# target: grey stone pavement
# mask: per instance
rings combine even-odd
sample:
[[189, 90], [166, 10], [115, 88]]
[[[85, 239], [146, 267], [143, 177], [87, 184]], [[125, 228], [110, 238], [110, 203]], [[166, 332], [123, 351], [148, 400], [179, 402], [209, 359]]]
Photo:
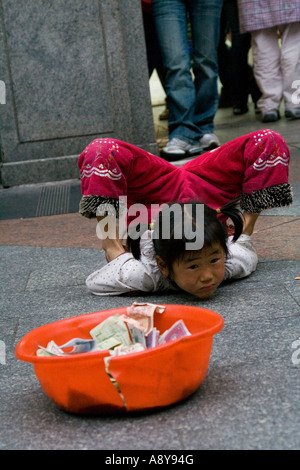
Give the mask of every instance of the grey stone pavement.
[[[290, 147], [292, 157], [291, 166], [291, 181], [294, 191], [294, 204], [289, 208], [269, 211], [259, 218], [254, 236], [260, 261], [256, 272], [247, 279], [223, 285], [211, 300], [201, 301], [184, 294], [114, 297], [97, 297], [88, 293], [85, 287], [85, 277], [105, 263], [103, 253], [98, 250], [94, 221], [88, 221], [74, 211], [49, 215], [42, 212], [36, 217], [25, 210], [23, 215], [17, 212], [28, 195], [39, 187], [0, 189], [1, 205], [13, 201], [10, 212], [0, 220], [1, 246], [0, 381], [0, 449], [101, 450], [111, 451], [122, 450], [190, 450], [273, 449], [284, 450], [300, 448], [300, 342], [300, 281], [295, 278], [300, 276], [300, 121], [287, 121], [284, 117], [277, 123], [267, 126], [256, 120], [252, 107], [247, 115], [234, 117], [230, 109], [219, 110], [216, 117], [216, 131], [222, 143], [253, 130], [269, 127], [282, 133]], [[209, 308], [222, 315], [225, 323], [222, 331], [215, 335], [207, 377], [197, 391], [187, 399], [170, 407], [143, 413], [118, 415], [81, 416], [60, 411], [43, 392], [36, 378], [31, 364], [19, 361], [15, 358], [15, 348], [19, 340], [29, 331], [39, 326], [65, 318], [100, 310], [130, 305], [134, 301], [191, 305]], [[164, 107], [154, 107], [157, 137], [161, 144], [166, 137], [166, 123], [156, 119]], [[72, 204], [76, 206], [78, 194], [74, 192]]]

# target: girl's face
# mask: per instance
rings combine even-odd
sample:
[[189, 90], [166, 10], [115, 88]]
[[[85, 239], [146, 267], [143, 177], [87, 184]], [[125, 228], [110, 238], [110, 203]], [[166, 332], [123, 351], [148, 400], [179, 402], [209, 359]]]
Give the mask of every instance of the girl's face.
[[223, 249], [220, 244], [215, 244], [210, 247], [205, 247], [197, 252], [186, 252], [186, 255], [181, 259], [174, 262], [172, 268], [172, 273], [169, 273], [167, 268], [158, 263], [162, 273], [170, 277], [177, 285], [181, 289], [201, 299], [209, 298], [213, 294], [224, 279], [225, 269], [225, 254]]

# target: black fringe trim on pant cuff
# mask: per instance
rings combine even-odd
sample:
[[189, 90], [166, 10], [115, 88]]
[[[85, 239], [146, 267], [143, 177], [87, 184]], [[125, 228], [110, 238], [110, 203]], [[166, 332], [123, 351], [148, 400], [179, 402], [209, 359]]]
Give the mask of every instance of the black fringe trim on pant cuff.
[[259, 190], [255, 191], [251, 194], [242, 193], [241, 200], [241, 208], [246, 211], [252, 213], [258, 213], [264, 210], [279, 207], [287, 206], [292, 204], [293, 200], [292, 189], [290, 183], [285, 183], [276, 185]]
[[114, 207], [116, 214], [117, 218], [119, 214], [119, 200], [117, 199], [100, 196], [85, 195], [87, 196], [82, 196], [79, 206], [79, 213], [88, 218], [96, 217], [96, 213], [99, 206], [103, 206], [103, 212], [109, 213], [109, 210], [106, 209], [110, 205]]

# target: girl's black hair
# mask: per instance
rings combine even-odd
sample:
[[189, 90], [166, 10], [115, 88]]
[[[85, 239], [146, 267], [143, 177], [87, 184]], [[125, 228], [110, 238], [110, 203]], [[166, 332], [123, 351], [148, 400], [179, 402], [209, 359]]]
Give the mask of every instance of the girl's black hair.
[[[218, 214], [222, 214], [230, 218], [234, 225], [234, 232], [233, 241], [236, 241], [241, 234], [243, 229], [243, 221], [241, 211], [239, 205], [239, 200], [232, 200], [217, 211], [199, 202], [194, 201], [187, 203], [173, 203], [164, 206], [158, 214], [154, 227], [154, 232], [153, 241], [155, 252], [165, 263], [168, 269], [172, 272], [172, 266], [175, 261], [183, 257], [186, 253], [186, 243], [191, 243], [196, 240], [196, 235], [194, 240], [186, 237], [184, 229], [178, 238], [178, 231], [184, 227], [184, 222], [188, 218], [193, 233], [199, 233], [200, 229], [204, 234], [204, 240], [203, 247], [209, 247], [216, 243], [219, 243], [227, 256], [228, 251], [226, 242], [228, 235], [223, 223], [219, 219]], [[126, 245], [136, 259], [140, 259], [140, 239], [132, 239], [129, 234]], [[197, 205], [204, 205], [204, 228], [201, 217], [200, 224], [196, 217], [197, 211]], [[169, 224], [169, 232], [167, 237], [163, 236], [163, 228], [165, 223]], [[181, 210], [181, 217], [178, 219], [178, 211], [171, 210], [174, 205], [179, 206]], [[149, 227], [145, 223], [145, 226], [137, 228], [141, 234]]]

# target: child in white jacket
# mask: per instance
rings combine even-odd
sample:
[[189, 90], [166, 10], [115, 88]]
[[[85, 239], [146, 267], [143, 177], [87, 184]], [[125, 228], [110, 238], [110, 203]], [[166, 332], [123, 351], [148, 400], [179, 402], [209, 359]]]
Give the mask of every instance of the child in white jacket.
[[[201, 204], [204, 209], [204, 219], [197, 220], [197, 207], [200, 203], [195, 202], [175, 205], [180, 208], [181, 216], [176, 221], [176, 212], [171, 210], [173, 205], [167, 206], [159, 213], [153, 230], [147, 230], [137, 239], [128, 238], [127, 250], [119, 239], [103, 238], [103, 247], [106, 253], [108, 264], [88, 277], [86, 283], [89, 290], [96, 295], [117, 295], [137, 291], [150, 292], [172, 290], [182, 290], [202, 299], [211, 297], [223, 280], [243, 278], [252, 273], [256, 268], [258, 258], [250, 237], [258, 214], [250, 214], [244, 221], [235, 202], [230, 203], [220, 209], [215, 210]], [[223, 214], [229, 217], [235, 224], [234, 235], [228, 236], [225, 228], [218, 218], [218, 214]], [[163, 223], [169, 224], [170, 230], [167, 237], [163, 237]], [[201, 247], [196, 244], [198, 235], [204, 233]], [[190, 234], [183, 222], [189, 220], [191, 229]], [[182, 230], [179, 239], [177, 234], [180, 225]]]

